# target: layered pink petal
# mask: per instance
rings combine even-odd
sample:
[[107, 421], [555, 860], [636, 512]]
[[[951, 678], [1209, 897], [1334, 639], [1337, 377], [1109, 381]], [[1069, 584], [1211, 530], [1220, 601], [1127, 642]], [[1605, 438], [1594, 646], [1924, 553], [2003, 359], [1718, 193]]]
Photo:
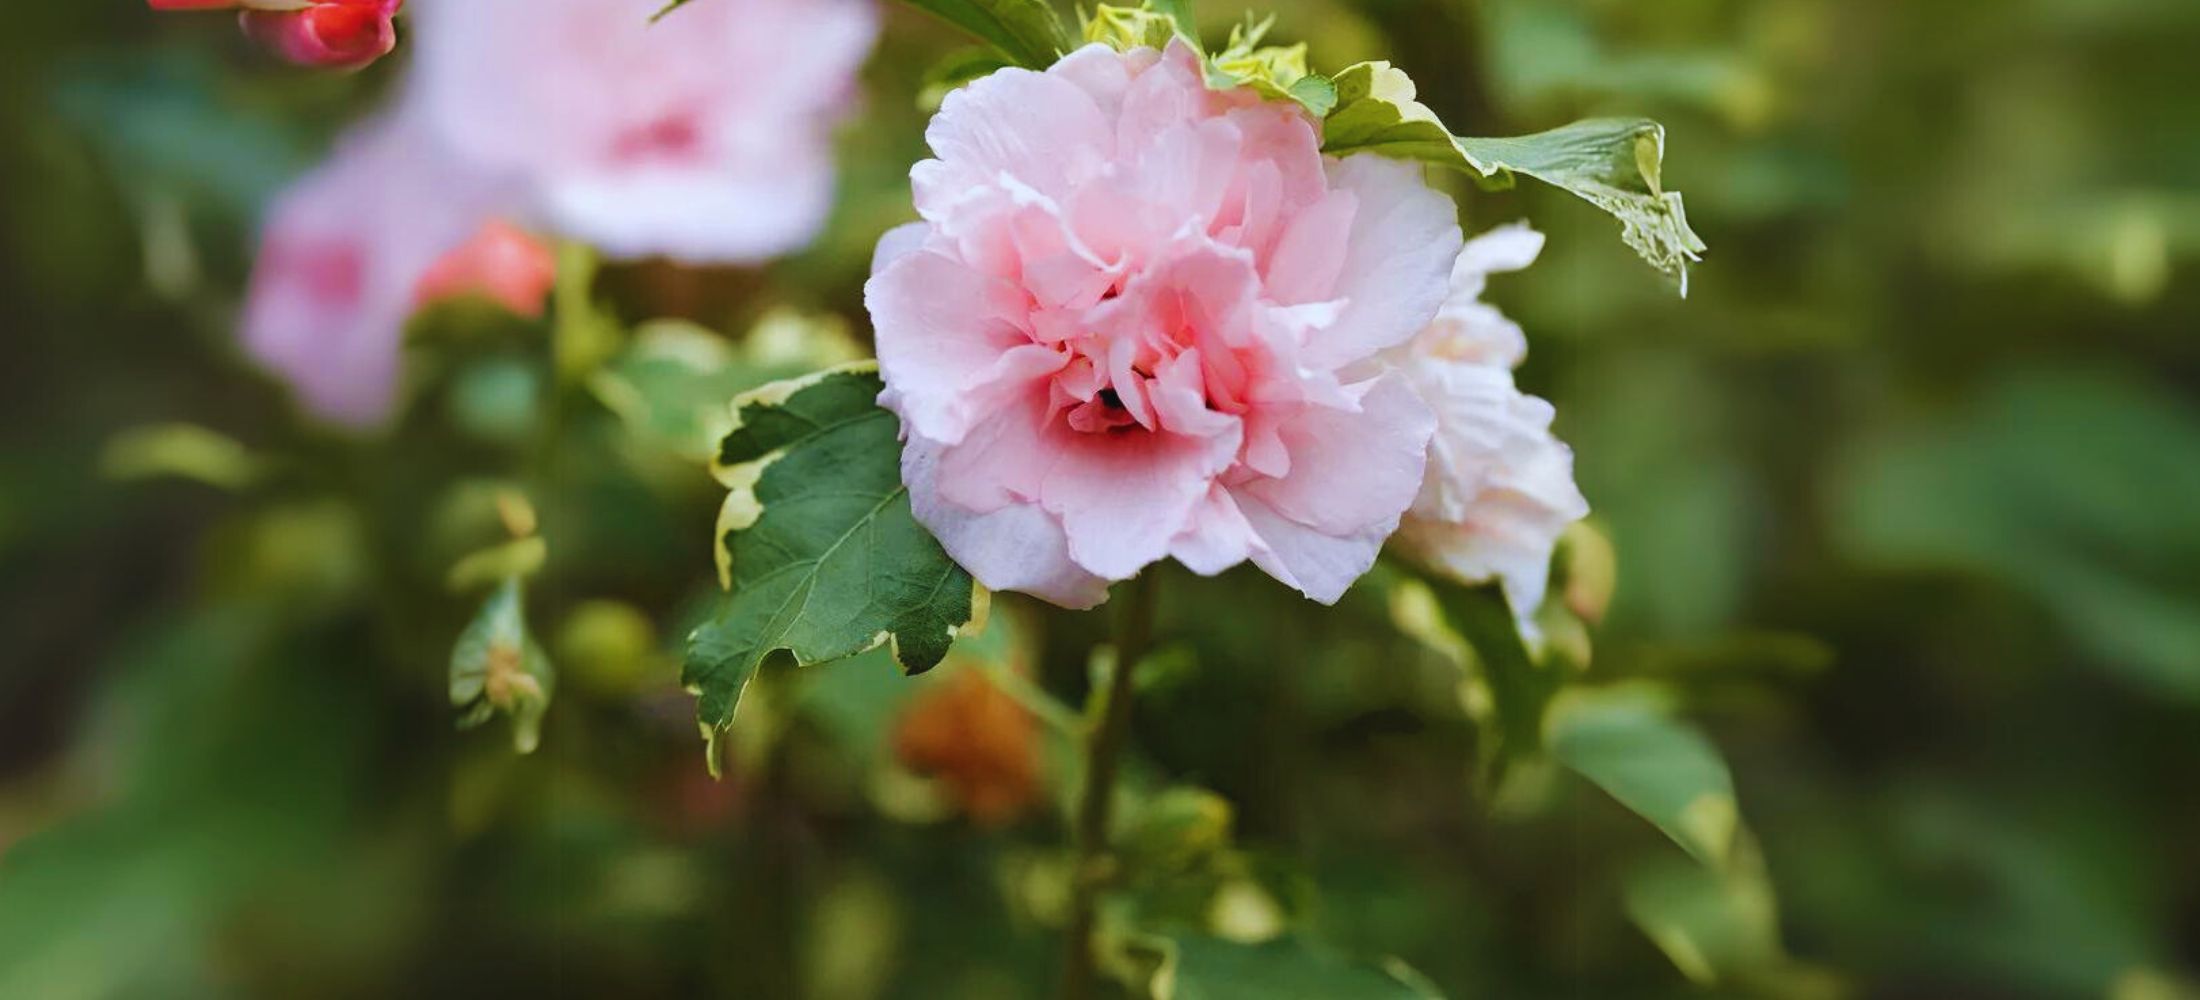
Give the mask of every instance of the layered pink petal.
[[1237, 495], [1236, 502], [1259, 543], [1250, 551], [1250, 559], [1267, 573], [1311, 599], [1329, 605], [1339, 600], [1352, 583], [1371, 569], [1390, 530], [1374, 527], [1358, 533], [1340, 536], [1321, 532], [1283, 515], [1256, 498]]
[[1343, 536], [1377, 526], [1386, 537], [1421, 487], [1429, 441], [1436, 425], [1434, 415], [1402, 378], [1385, 376], [1359, 389], [1361, 409], [1356, 412], [1310, 407], [1282, 426], [1279, 433], [1290, 456], [1290, 473], [1280, 478], [1259, 478], [1234, 488], [1236, 493], [1257, 497], [1279, 514], [1321, 532]]
[[1564, 528], [1588, 514], [1588, 505], [1573, 480], [1571, 451], [1550, 432], [1555, 411], [1546, 403], [1517, 389], [1510, 369], [1524, 357], [1526, 344], [1518, 326], [1478, 299], [1489, 273], [1526, 267], [1541, 249], [1541, 235], [1517, 225], [1499, 228], [1468, 243], [1452, 273], [1452, 293], [1436, 320], [1410, 343], [1390, 353], [1385, 360], [1431, 407], [1437, 419], [1424, 483], [1396, 538], [1399, 548], [1439, 572], [1466, 582], [1500, 581], [1525, 630], [1544, 597], [1549, 563]]
[[1105, 601], [1109, 581], [1081, 567], [1069, 558], [1066, 534], [1058, 520], [1034, 504], [1015, 504], [981, 514], [943, 499], [938, 489], [940, 445], [921, 438], [912, 438], [903, 452], [903, 479], [909, 490], [915, 517], [936, 536], [950, 556], [990, 590], [1024, 592], [1068, 608], [1088, 608]]
[[950, 257], [928, 250], [904, 255], [873, 278], [866, 287], [866, 303], [876, 322], [902, 332], [877, 343], [881, 365], [896, 373], [890, 383], [898, 396], [901, 415], [914, 432], [949, 444], [961, 440], [973, 424], [1020, 395], [1029, 382], [1061, 368], [1067, 359], [1059, 352], [1032, 341], [1017, 323], [1023, 296], [1015, 285], [973, 270]]
[[[1179, 41], [1164, 51], [1083, 48], [1044, 73], [1001, 71], [950, 98], [928, 132], [936, 156], [912, 171], [923, 231], [898, 230], [882, 243], [866, 297], [876, 328], [885, 394], [924, 460], [920, 517], [957, 537], [949, 551], [987, 560], [981, 581], [1023, 580], [1003, 560], [1036, 559], [1030, 585], [1053, 595], [1089, 596], [1077, 585], [1128, 578], [1163, 557], [1212, 574], [1250, 559], [1308, 595], [1331, 601], [1368, 567], [1421, 485], [1434, 417], [1402, 381], [1375, 373], [1378, 351], [1407, 339], [1435, 313], [1459, 239], [1450, 202], [1411, 173], [1323, 159], [1316, 123], [1295, 105], [1207, 87], [1197, 55]], [[1030, 537], [980, 539], [982, 529]]]
[[1354, 193], [1358, 201], [1344, 260], [1331, 296], [1345, 301], [1344, 311], [1333, 324], [1309, 342], [1306, 361], [1313, 366], [1338, 367], [1407, 341], [1428, 323], [1445, 298], [1450, 270], [1462, 243], [1451, 200], [1426, 186], [1420, 164], [1371, 156], [1359, 156], [1333, 162], [1332, 175], [1339, 188]]
[[1196, 573], [1203, 575], [1216, 575], [1253, 557], [1256, 550], [1264, 547], [1232, 495], [1223, 486], [1215, 485], [1194, 509], [1188, 522], [1171, 542], [1169, 555]]

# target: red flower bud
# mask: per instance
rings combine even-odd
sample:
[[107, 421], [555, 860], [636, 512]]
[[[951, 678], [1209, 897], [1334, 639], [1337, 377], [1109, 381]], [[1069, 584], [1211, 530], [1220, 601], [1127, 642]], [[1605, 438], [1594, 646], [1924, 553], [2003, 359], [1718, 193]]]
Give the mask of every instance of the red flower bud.
[[240, 21], [246, 34], [294, 62], [311, 66], [356, 70], [390, 52], [396, 43], [392, 19], [402, 6], [403, 0], [146, 0], [153, 10], [204, 10], [241, 8]]
[[[396, 42], [392, 18], [402, 4], [402, 0], [320, 0], [300, 9], [263, 9], [251, 0], [245, 0], [241, 23], [247, 34], [296, 64], [348, 70], [362, 67], [391, 52]], [[152, 0], [156, 3], [195, 3], [203, 0]]]
[[517, 314], [535, 319], [544, 313], [544, 300], [556, 281], [556, 258], [551, 249], [529, 234], [501, 220], [491, 220], [468, 241], [437, 260], [420, 279], [415, 292], [415, 304], [421, 306], [457, 297], [482, 297]]

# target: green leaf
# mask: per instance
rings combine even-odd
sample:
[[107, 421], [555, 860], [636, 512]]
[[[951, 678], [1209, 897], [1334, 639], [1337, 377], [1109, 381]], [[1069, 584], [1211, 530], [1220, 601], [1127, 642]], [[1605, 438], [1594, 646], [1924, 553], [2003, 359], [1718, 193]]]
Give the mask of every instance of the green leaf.
[[1173, 22], [1177, 33], [1198, 47], [1198, 27], [1193, 0], [1146, 0], [1147, 8], [1168, 18]]
[[119, 432], [107, 442], [101, 456], [101, 474], [116, 480], [136, 480], [172, 476], [194, 480], [231, 491], [246, 489], [261, 480], [268, 471], [266, 463], [234, 439], [198, 425], [175, 423], [138, 427]]
[[708, 739], [730, 726], [744, 688], [768, 655], [786, 649], [800, 665], [839, 660], [889, 642], [904, 671], [919, 673], [941, 662], [957, 633], [973, 620], [976, 584], [914, 519], [900, 475], [899, 421], [875, 402], [884, 385], [870, 362], [763, 387], [736, 400], [737, 427], [725, 438], [714, 471], [731, 491], [719, 519], [718, 544], [722, 581], [730, 592], [712, 618], [691, 635], [683, 683], [699, 697], [699, 718]]
[[559, 247], [557, 277], [552, 293], [552, 353], [556, 372], [561, 384], [580, 381], [618, 352], [623, 331], [616, 317], [594, 300], [594, 285], [600, 263], [593, 250], [583, 244], [568, 242]]
[[1070, 40], [1054, 10], [1043, 0], [907, 0], [911, 4], [979, 37], [1000, 51], [1012, 64], [1035, 69], [1044, 69], [1070, 48]]
[[1601, 688], [1576, 688], [1565, 691], [1553, 702], [1546, 724], [1546, 740], [1554, 756], [1658, 828], [1697, 859], [1715, 867], [1725, 865], [1733, 849], [1740, 821], [1730, 772], [1715, 746], [1695, 728], [1674, 716], [1664, 691], [1647, 685], [1635, 684]]
[[170, 197], [200, 213], [236, 220], [252, 219], [269, 195], [315, 162], [316, 156], [270, 102], [235, 101], [234, 78], [218, 56], [198, 46], [177, 50], [150, 49], [80, 54], [55, 66], [50, 98], [57, 122], [77, 134], [111, 171], [112, 182], [135, 198]]
[[630, 344], [608, 363], [588, 377], [591, 393], [620, 418], [637, 437], [687, 459], [706, 460], [732, 424], [724, 401], [767, 380], [751, 367], [742, 365], [732, 343], [705, 329], [681, 321], [657, 321], [637, 328]]
[[542, 568], [548, 557], [547, 542], [538, 535], [510, 540], [469, 554], [454, 564], [447, 575], [446, 582], [449, 589], [458, 592], [470, 591], [482, 586], [532, 576]]
[[1466, 587], [1446, 583], [1434, 586], [1446, 622], [1473, 648], [1490, 695], [1491, 709], [1495, 716], [1496, 744], [1486, 756], [1489, 777], [1501, 777], [1506, 763], [1543, 745], [1543, 716], [1560, 678], [1534, 661], [1520, 633], [1518, 621], [1498, 584]]
[[1353, 961], [1313, 944], [1289, 937], [1256, 944], [1243, 944], [1209, 937], [1146, 935], [1130, 943], [1133, 961], [1144, 968], [1134, 984], [1138, 995], [1158, 1000], [1434, 1000], [1442, 995], [1420, 975], [1394, 958], [1378, 964]]
[[710, 459], [733, 422], [726, 400], [758, 386], [864, 356], [839, 320], [776, 307], [760, 318], [739, 344], [702, 326], [680, 320], [657, 320], [642, 324], [615, 358], [589, 375], [589, 387], [597, 399], [619, 416], [639, 439], [675, 455], [698, 462]]
[[1507, 138], [1465, 138], [1452, 134], [1430, 109], [1418, 102], [1412, 79], [1386, 62], [1363, 62], [1335, 76], [1337, 105], [1324, 123], [1325, 151], [1336, 155], [1367, 152], [1440, 164], [1502, 184], [1518, 172], [1569, 191], [1619, 219], [1624, 242], [1686, 292], [1688, 264], [1698, 260], [1706, 245], [1688, 226], [1681, 195], [1661, 188], [1664, 128], [1647, 119], [1589, 119], [1532, 135]]
[[462, 729], [478, 726], [499, 712], [512, 715], [515, 750], [530, 754], [539, 743], [541, 721], [554, 693], [555, 675], [549, 659], [527, 629], [523, 608], [523, 590], [518, 578], [508, 579], [494, 591], [457, 641], [452, 654], [449, 681], [450, 700]]
[[1226, 799], [1208, 790], [1187, 786], [1172, 786], [1135, 802], [1122, 824], [1117, 848], [1127, 869], [1143, 877], [1165, 877], [1229, 847], [1235, 818], [1234, 809]]
[[[1727, 870], [1710, 869], [1670, 853], [1649, 858], [1630, 867], [1622, 877], [1623, 904], [1630, 918], [1691, 981], [1707, 986], [1739, 980], [1764, 980], [1787, 961], [1779, 937], [1777, 904], [1772, 887], [1752, 847]], [[1800, 990], [1781, 990], [1775, 995], [1800, 996]]]

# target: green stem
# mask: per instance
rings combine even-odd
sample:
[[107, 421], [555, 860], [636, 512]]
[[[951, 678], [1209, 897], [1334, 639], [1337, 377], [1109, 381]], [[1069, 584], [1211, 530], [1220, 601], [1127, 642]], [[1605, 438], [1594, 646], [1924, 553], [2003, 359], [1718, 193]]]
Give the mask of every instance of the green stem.
[[1156, 604], [1156, 573], [1150, 570], [1128, 582], [1118, 603], [1113, 642], [1115, 663], [1097, 726], [1090, 735], [1074, 832], [1073, 895], [1067, 934], [1062, 995], [1066, 1000], [1091, 1000], [1097, 987], [1097, 910], [1101, 890], [1113, 875], [1108, 839], [1115, 788], [1122, 749], [1130, 729], [1135, 670], [1150, 648]]

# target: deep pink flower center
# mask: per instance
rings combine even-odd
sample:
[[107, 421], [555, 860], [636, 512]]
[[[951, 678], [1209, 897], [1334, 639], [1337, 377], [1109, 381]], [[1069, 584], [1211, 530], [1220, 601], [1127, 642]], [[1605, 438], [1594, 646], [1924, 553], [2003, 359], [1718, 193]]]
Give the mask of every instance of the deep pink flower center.
[[697, 115], [690, 111], [681, 110], [670, 112], [621, 132], [612, 143], [612, 158], [622, 164], [682, 161], [692, 159], [701, 154], [703, 142], [702, 129]]
[[366, 262], [364, 253], [356, 244], [336, 241], [320, 241], [272, 247], [267, 255], [272, 266], [279, 268], [311, 298], [324, 307], [337, 309], [353, 308], [359, 304], [365, 294]]

